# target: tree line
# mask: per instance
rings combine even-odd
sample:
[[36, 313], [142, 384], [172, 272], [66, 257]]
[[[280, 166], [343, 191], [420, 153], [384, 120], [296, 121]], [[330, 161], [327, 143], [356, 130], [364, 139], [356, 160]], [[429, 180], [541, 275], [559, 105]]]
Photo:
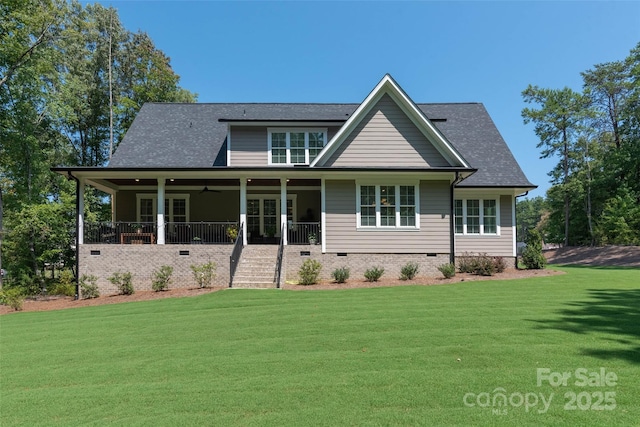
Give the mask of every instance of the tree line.
[[524, 124], [532, 123], [539, 140], [537, 147], [541, 149], [541, 158], [555, 158], [559, 162], [549, 173], [552, 185], [544, 197], [521, 200], [517, 203], [518, 239], [522, 241], [528, 229], [535, 228], [541, 232], [546, 242], [568, 245], [605, 245], [609, 244], [640, 245], [640, 42], [625, 59], [597, 65], [581, 73], [583, 84], [581, 93], [568, 88], [550, 89], [530, 85], [522, 93], [524, 101], [532, 106], [522, 109]]
[[[49, 170], [56, 165], [101, 166], [106, 164], [142, 105], [146, 102], [195, 102], [197, 95], [181, 87], [178, 75], [172, 70], [169, 57], [156, 47], [147, 33], [141, 31], [133, 32], [123, 27], [116, 10], [96, 4], [83, 6], [76, 0], [4, 0], [0, 6], [0, 233], [0, 268], [3, 263], [12, 278], [27, 281], [39, 276], [45, 264], [73, 265], [75, 184]], [[87, 218], [98, 220], [109, 219], [109, 210], [104, 195], [92, 189], [87, 189]]]

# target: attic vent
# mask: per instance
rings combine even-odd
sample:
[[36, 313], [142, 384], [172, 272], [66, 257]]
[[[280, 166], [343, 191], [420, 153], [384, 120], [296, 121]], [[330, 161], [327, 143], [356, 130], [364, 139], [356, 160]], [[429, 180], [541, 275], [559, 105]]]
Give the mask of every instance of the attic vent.
[[435, 119], [430, 119], [431, 122], [445, 122], [448, 120], [445, 118], [433, 118]]

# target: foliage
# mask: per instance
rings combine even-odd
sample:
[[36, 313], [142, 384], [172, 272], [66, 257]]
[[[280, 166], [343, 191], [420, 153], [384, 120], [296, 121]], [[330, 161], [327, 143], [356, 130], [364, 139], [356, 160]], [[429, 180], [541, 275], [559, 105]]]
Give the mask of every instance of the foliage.
[[238, 225], [233, 224], [235, 225], [231, 225], [226, 228], [226, 234], [229, 239], [234, 242], [237, 238], [239, 233], [239, 229]]
[[382, 276], [384, 273], [384, 267], [375, 266], [374, 267], [367, 269], [364, 274], [365, 279], [370, 282], [375, 282], [379, 280]]
[[66, 269], [61, 272], [57, 281], [49, 290], [48, 292], [50, 295], [54, 295], [75, 296], [76, 292], [76, 289], [74, 281], [74, 273], [70, 270]]
[[153, 272], [152, 277], [152, 289], [157, 292], [167, 290], [169, 285], [171, 282], [171, 276], [173, 272], [173, 267], [167, 265], [163, 265], [157, 270]]
[[475, 274], [479, 275], [488, 276], [503, 272], [506, 268], [506, 263], [502, 257], [492, 257], [484, 253], [473, 254], [465, 251], [462, 255], [456, 258], [458, 269], [461, 273]]
[[190, 265], [195, 280], [200, 288], [210, 287], [216, 275], [216, 271], [217, 265], [213, 262], [209, 262], [204, 264], [198, 265]]
[[451, 278], [455, 276], [456, 270], [455, 265], [451, 263], [446, 263], [448, 264], [443, 264], [437, 267], [439, 271], [443, 274], [444, 277], [448, 279]]
[[506, 263], [503, 257], [498, 256], [493, 258], [493, 266], [496, 273], [503, 273], [506, 268]]
[[312, 259], [306, 259], [302, 264], [298, 272], [300, 278], [299, 285], [312, 285], [316, 283], [318, 279], [322, 266], [320, 262], [316, 260]]
[[25, 297], [20, 288], [16, 287], [12, 288], [7, 288], [0, 291], [0, 305], [6, 305], [12, 308], [16, 311], [22, 310]]
[[516, 233], [518, 242], [523, 242], [527, 234], [527, 230], [537, 227], [541, 224], [543, 217], [547, 210], [544, 198], [540, 196], [532, 198], [521, 198], [517, 199], [516, 208]]
[[349, 277], [350, 273], [350, 269], [347, 267], [341, 267], [334, 270], [331, 275], [335, 282], [338, 283], [345, 283]]
[[91, 299], [99, 297], [99, 292], [97, 284], [97, 277], [94, 275], [85, 275], [87, 274], [81, 276], [79, 283], [81, 295], [82, 299]]
[[401, 268], [400, 280], [412, 280], [417, 275], [419, 268], [418, 264], [415, 262], [410, 262], [406, 264]]
[[132, 275], [130, 272], [126, 272], [122, 273], [118, 271], [107, 279], [118, 288], [120, 294], [125, 295], [131, 295], [135, 293], [135, 291], [132, 282]]
[[527, 245], [522, 254], [522, 261], [527, 269], [543, 269], [546, 264], [546, 260], [542, 252], [542, 241], [540, 233], [534, 229], [530, 229], [526, 242]]

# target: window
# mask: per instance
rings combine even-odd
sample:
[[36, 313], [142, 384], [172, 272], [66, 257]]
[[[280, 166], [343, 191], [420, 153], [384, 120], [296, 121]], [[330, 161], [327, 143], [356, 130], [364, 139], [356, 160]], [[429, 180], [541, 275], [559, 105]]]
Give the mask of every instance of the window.
[[286, 130], [273, 128], [268, 130], [268, 139], [270, 155], [269, 158], [269, 164], [308, 164], [313, 161], [324, 147], [327, 140], [327, 133], [326, 129], [302, 129]]
[[[165, 212], [165, 223], [178, 222], [189, 222], [189, 194], [167, 194], [164, 202]], [[156, 223], [157, 213], [157, 196], [149, 194], [137, 194], [137, 220], [143, 223], [147, 222], [152, 223]]]
[[412, 185], [358, 185], [358, 227], [399, 228], [419, 228], [419, 216], [416, 208], [418, 204], [417, 199], [416, 186]]
[[499, 235], [498, 222], [498, 204], [496, 199], [458, 199], [454, 201], [454, 228], [456, 234], [475, 235]]

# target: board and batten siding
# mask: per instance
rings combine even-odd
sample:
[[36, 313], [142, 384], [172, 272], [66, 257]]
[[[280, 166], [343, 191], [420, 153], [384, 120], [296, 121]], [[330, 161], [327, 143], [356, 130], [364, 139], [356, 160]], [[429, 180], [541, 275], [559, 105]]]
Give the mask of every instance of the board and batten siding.
[[431, 253], [448, 254], [450, 250], [449, 229], [449, 214], [450, 210], [448, 181], [420, 181], [420, 230], [383, 230], [373, 229], [369, 230], [357, 229], [356, 208], [357, 197], [356, 190], [356, 182], [352, 180], [326, 180], [326, 224], [325, 228], [326, 244], [326, 251], [332, 253], [342, 252], [363, 253]]
[[[267, 166], [269, 153], [268, 150], [268, 138], [267, 127], [257, 126], [231, 126], [231, 137], [231, 166]], [[330, 140], [338, 132], [339, 127], [327, 127], [327, 139]], [[287, 126], [286, 129], [291, 129], [296, 127]], [[317, 128], [324, 128], [320, 124]], [[307, 128], [301, 126], [301, 130]]]
[[389, 95], [385, 94], [372, 108], [324, 164], [324, 166], [378, 166], [387, 167], [391, 166], [410, 167], [446, 167], [448, 163], [433, 145], [415, 125]]
[[[512, 217], [513, 209], [513, 196], [507, 195], [493, 196], [494, 199], [499, 197], [500, 211], [500, 236], [480, 235], [455, 235], [455, 242], [456, 256], [461, 256], [465, 252], [476, 254], [481, 253], [485, 253], [492, 256], [497, 256], [510, 257], [515, 256], [513, 248], [513, 222]], [[464, 194], [466, 199], [481, 198], [486, 199], [491, 197], [485, 196], [474, 196], [470, 194]], [[462, 198], [457, 193], [455, 198]]]

